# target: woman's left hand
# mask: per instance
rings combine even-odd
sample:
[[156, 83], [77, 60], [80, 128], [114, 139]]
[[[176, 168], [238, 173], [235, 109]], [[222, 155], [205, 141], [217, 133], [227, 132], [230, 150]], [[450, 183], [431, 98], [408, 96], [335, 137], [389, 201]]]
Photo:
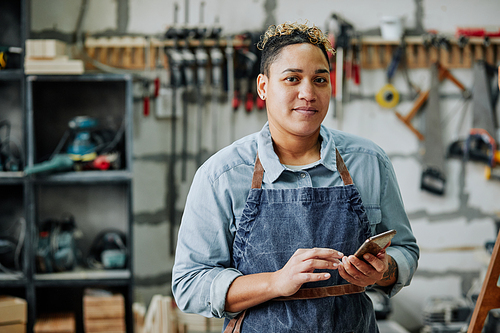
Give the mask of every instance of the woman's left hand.
[[356, 285], [364, 287], [372, 285], [376, 283], [381, 286], [389, 286], [395, 283], [397, 279], [397, 264], [393, 258], [386, 253], [385, 249], [376, 255], [366, 254], [364, 256], [365, 261], [359, 259], [353, 255], [343, 257], [338, 269], [340, 276], [350, 283]]

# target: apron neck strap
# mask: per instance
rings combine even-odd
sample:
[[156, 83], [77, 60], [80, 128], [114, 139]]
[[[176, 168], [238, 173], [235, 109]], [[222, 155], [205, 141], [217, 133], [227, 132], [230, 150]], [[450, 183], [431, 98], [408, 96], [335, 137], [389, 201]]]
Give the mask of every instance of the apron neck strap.
[[353, 184], [353, 181], [349, 172], [339, 152], [336, 147], [336, 163], [337, 169], [343, 181], [344, 185], [349, 185]]
[[252, 181], [252, 189], [259, 189], [261, 188], [264, 172], [264, 170], [261, 163], [259, 157], [257, 152], [257, 154], [254, 169]]
[[[349, 172], [338, 150], [336, 149], [336, 159], [337, 169], [340, 174], [341, 178], [343, 181], [344, 185], [350, 185], [354, 183]], [[254, 169], [252, 181], [252, 187], [250, 188], [256, 189], [260, 189], [262, 185], [263, 176], [264, 174], [264, 170], [260, 161], [260, 159], [257, 152]]]

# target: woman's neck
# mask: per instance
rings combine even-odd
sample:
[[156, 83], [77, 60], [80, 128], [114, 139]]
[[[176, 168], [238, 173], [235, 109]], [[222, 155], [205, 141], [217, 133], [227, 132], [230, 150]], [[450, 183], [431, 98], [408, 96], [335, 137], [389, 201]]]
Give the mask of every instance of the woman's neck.
[[318, 132], [307, 138], [289, 135], [285, 136], [270, 131], [273, 139], [273, 146], [275, 151], [279, 158], [281, 163], [287, 165], [307, 165], [315, 162], [320, 159], [320, 150], [321, 144], [319, 138], [319, 129]]

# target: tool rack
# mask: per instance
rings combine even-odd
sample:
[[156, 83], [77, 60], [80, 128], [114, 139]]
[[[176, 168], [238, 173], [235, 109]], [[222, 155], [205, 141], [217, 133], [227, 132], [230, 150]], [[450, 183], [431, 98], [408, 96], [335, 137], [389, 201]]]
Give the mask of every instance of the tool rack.
[[[462, 46], [456, 38], [449, 39], [447, 46], [436, 47], [428, 44], [423, 36], [413, 36], [404, 38], [406, 51], [407, 68], [429, 68], [431, 64], [437, 61], [448, 69], [459, 68], [471, 68], [474, 60], [483, 59], [490, 64], [494, 64], [500, 60], [500, 38], [493, 38], [486, 40], [480, 37], [472, 37]], [[164, 47], [173, 47], [175, 41], [171, 39], [161, 40], [157, 38], [133, 37], [88, 37], [85, 42], [85, 50], [90, 58], [113, 67], [138, 70], [154, 69], [159, 61], [165, 69], [169, 66], [164, 51]], [[399, 41], [389, 41], [377, 36], [368, 36], [361, 39], [352, 39], [350, 48], [353, 53], [353, 57], [359, 57], [362, 69], [386, 69], [390, 62], [394, 52], [399, 45]], [[227, 40], [204, 39], [203, 42], [194, 38], [187, 41], [190, 48], [197, 48], [202, 42], [204, 47], [212, 47], [217, 44], [223, 47], [227, 47]], [[250, 41], [235, 37], [232, 41], [232, 46], [236, 48], [249, 46]], [[184, 47], [187, 40], [178, 40], [178, 47]], [[85, 69], [96, 69], [88, 61]]]
[[[161, 40], [157, 38], [133, 37], [102, 37], [96, 38], [90, 37], [85, 40], [85, 51], [90, 58], [106, 65], [114, 67], [135, 70], [151, 70], [156, 68], [156, 64], [160, 63], [164, 68], [168, 68], [168, 61], [164, 51], [165, 48], [174, 47], [175, 41], [171, 39], [165, 40]], [[202, 43], [204, 47], [209, 48], [218, 45], [221, 47], [227, 47], [227, 39], [216, 40], [214, 39], [205, 39], [201, 42], [198, 38], [187, 41], [190, 48], [197, 48]], [[234, 39], [232, 46], [237, 47], [248, 46], [250, 42], [248, 40]], [[176, 45], [180, 48], [186, 47], [186, 40], [179, 40]], [[86, 62], [86, 69], [91, 70], [95, 69], [91, 62]]]
[[[447, 47], [437, 47], [427, 44], [423, 36], [416, 37], [406, 37], [404, 40], [406, 48], [405, 53], [408, 68], [429, 68], [432, 63], [438, 62], [447, 69], [460, 68], [471, 68], [475, 60], [484, 60], [490, 64], [494, 64], [500, 60], [500, 38], [492, 38], [485, 44], [485, 39], [478, 37], [470, 38], [465, 45], [460, 45], [458, 39], [450, 39]], [[378, 37], [364, 37], [361, 41], [361, 49], [360, 53], [361, 61], [361, 67], [364, 69], [386, 69], [390, 63], [395, 50], [399, 45], [399, 41], [388, 41]], [[352, 40], [352, 46], [355, 52], [360, 43], [360, 40]]]

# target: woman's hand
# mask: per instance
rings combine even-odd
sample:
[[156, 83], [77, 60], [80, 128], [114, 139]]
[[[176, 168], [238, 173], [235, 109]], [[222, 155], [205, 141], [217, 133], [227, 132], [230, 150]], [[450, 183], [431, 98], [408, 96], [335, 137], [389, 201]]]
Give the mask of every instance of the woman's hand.
[[311, 249], [298, 249], [292, 256], [284, 267], [273, 274], [273, 284], [275, 289], [280, 296], [289, 296], [297, 292], [304, 283], [317, 281], [328, 280], [331, 274], [325, 272], [317, 273], [313, 271], [317, 269], [326, 269], [335, 270], [340, 264], [340, 260], [344, 255], [336, 250], [325, 248], [315, 248]]
[[353, 255], [342, 258], [342, 263], [338, 268], [340, 276], [350, 283], [353, 284], [364, 287], [375, 284], [375, 283], [381, 286], [389, 286], [395, 283], [397, 279], [397, 264], [391, 256], [386, 254], [385, 248], [375, 256], [369, 253], [364, 255], [363, 257], [365, 261], [359, 259]]

